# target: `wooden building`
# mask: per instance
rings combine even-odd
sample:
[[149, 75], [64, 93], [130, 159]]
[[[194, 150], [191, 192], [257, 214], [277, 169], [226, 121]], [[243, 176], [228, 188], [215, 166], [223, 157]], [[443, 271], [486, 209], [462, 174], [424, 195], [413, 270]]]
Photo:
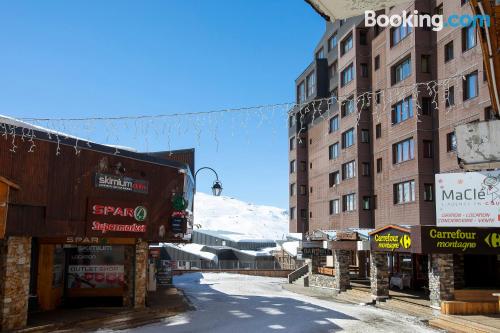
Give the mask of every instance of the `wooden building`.
[[61, 134], [0, 118], [0, 241], [0, 330], [16, 329], [26, 325], [29, 310], [50, 310], [60, 306], [77, 305], [108, 304], [139, 307], [145, 306], [148, 244], [159, 242], [181, 242], [189, 239], [192, 228], [194, 185], [191, 168], [194, 164], [194, 150], [183, 150], [181, 159], [173, 152], [166, 154], [138, 153], [84, 141]]

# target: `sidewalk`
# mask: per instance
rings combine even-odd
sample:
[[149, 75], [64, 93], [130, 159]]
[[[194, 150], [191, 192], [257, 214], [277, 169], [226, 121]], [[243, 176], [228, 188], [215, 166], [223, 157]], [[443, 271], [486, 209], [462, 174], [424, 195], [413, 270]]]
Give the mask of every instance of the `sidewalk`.
[[312, 287], [305, 287], [294, 284], [282, 284], [283, 289], [302, 295], [338, 302], [356, 304], [369, 304], [378, 308], [401, 313], [413, 316], [424, 322], [427, 322], [432, 327], [446, 330], [447, 332], [466, 333], [472, 332], [479, 333], [500, 333], [500, 315], [453, 316], [443, 315], [438, 311], [418, 303], [413, 300], [405, 300], [399, 297], [392, 298], [385, 302], [374, 304], [369, 303], [371, 297], [369, 292], [358, 289], [351, 289], [335, 297], [333, 289], [327, 289]]
[[27, 328], [15, 332], [29, 333], [56, 332], [62, 333], [85, 332], [94, 331], [100, 329], [108, 329], [119, 330], [137, 327], [161, 321], [163, 318], [173, 316], [186, 311], [194, 309], [182, 292], [182, 291], [171, 286], [170, 288], [160, 289], [155, 292], [148, 292], [147, 307], [143, 309], [119, 308], [92, 308], [70, 309], [58, 309], [53, 311], [36, 313], [30, 316]]

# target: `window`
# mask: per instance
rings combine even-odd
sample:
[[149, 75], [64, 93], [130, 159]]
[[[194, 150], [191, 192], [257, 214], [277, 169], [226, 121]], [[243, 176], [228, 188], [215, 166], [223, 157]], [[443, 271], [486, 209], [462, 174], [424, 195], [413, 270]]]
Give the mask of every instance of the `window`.
[[325, 58], [324, 51], [323, 47], [322, 47], [317, 51], [316, 55], [316, 59], [323, 59]]
[[380, 57], [378, 54], [374, 59], [374, 65], [375, 71], [379, 69], [380, 67]]
[[430, 60], [430, 55], [421, 55], [421, 72], [424, 73], [430, 73], [431, 71], [430, 65], [431, 67]]
[[337, 171], [329, 174], [329, 187], [333, 187], [334, 185], [338, 185], [340, 182], [340, 173], [341, 172]]
[[369, 143], [369, 139], [370, 135], [369, 134], [369, 130], [365, 129], [362, 129], [361, 132], [361, 142], [364, 143]]
[[380, 104], [381, 100], [381, 91], [379, 90], [377, 90], [375, 94], [375, 98], [376, 104]]
[[355, 194], [347, 194], [349, 195], [344, 195], [342, 198], [342, 208], [344, 212], [348, 212], [356, 210], [355, 209]]
[[370, 176], [370, 163], [368, 162], [363, 162], [362, 165], [362, 175], [365, 176]]
[[365, 78], [368, 78], [369, 76], [368, 64], [364, 63], [362, 63], [360, 64], [361, 70], [361, 76]]
[[305, 88], [305, 83], [303, 80], [299, 85], [297, 89], [297, 98], [299, 103], [303, 103], [306, 99]]
[[294, 137], [290, 138], [289, 146], [291, 152], [292, 151], [295, 149], [295, 137]]
[[339, 147], [338, 142], [329, 146], [329, 159], [332, 160], [337, 159], [339, 155]]
[[334, 49], [337, 45], [337, 33], [335, 32], [330, 38], [328, 42], [328, 50], [329, 52]]
[[391, 28], [391, 47], [396, 45], [402, 40], [408, 36], [412, 31], [412, 27], [405, 25], [402, 24], [398, 27]]
[[393, 85], [398, 83], [402, 81], [411, 75], [411, 58], [409, 57], [393, 67], [392, 70], [392, 83]]
[[354, 129], [352, 128], [342, 134], [342, 149], [346, 149], [346, 148], [350, 147], [355, 144]]
[[382, 131], [381, 130], [381, 125], [380, 123], [376, 125], [376, 136], [377, 140], [379, 138], [381, 138]]
[[290, 162], [290, 174], [296, 173], [295, 172], [295, 162], [297, 161], [293, 160]]
[[344, 117], [349, 115], [353, 113], [355, 108], [355, 101], [353, 96], [350, 97], [342, 103], [341, 108], [341, 116]]
[[351, 162], [344, 163], [342, 166], [342, 180], [345, 180], [353, 178], [356, 176], [355, 163], [355, 161], [349, 161]]
[[311, 195], [313, 192], [313, 187], [311, 185], [310, 190]]
[[307, 169], [307, 165], [305, 161], [300, 161], [300, 170], [302, 171], [306, 171]]
[[472, 48], [476, 45], [477, 41], [476, 40], [476, 30], [474, 24], [472, 24], [467, 27], [462, 28], [462, 51], [464, 52]]
[[300, 212], [300, 217], [303, 219], [307, 219], [307, 209], [301, 209]]
[[362, 204], [363, 210], [370, 210], [371, 208], [370, 209], [370, 204], [371, 198], [368, 196], [364, 196], [363, 199]]
[[312, 218], [313, 216], [312, 212], [309, 212], [309, 217]]
[[314, 95], [316, 82], [316, 77], [315, 73], [311, 73], [307, 78], [306, 80], [307, 82], [307, 97], [310, 97]]
[[478, 72], [476, 71], [472, 73], [467, 75], [466, 75], [465, 79], [463, 82], [463, 100], [465, 101], [474, 98], [478, 96]]
[[365, 30], [360, 30], [359, 34], [360, 42], [359, 40], [361, 46], [362, 45], [367, 45], [368, 41], [367, 43], [367, 31]]
[[449, 152], [456, 151], [457, 147], [457, 142], [455, 132], [452, 132], [447, 134], [447, 151]]
[[354, 78], [354, 68], [352, 62], [347, 68], [342, 71], [341, 76], [341, 85], [342, 87], [346, 85], [351, 82]]
[[415, 182], [416, 181], [413, 180], [400, 183], [394, 185], [394, 203], [397, 204], [406, 203], [415, 201]]
[[378, 158], [377, 161], [377, 173], [381, 173], [382, 171], [382, 158]]
[[339, 120], [338, 116], [335, 116], [329, 120], [329, 133], [331, 133], [335, 132], [339, 130]]
[[410, 138], [393, 145], [393, 163], [395, 164], [414, 159], [414, 143], [413, 138]]
[[294, 196], [295, 194], [295, 189], [296, 185], [293, 183], [294, 184], [290, 184], [290, 196]]
[[338, 89], [337, 87], [335, 88], [331, 91], [331, 103], [333, 104], [337, 102], [338, 96]]
[[313, 166], [312, 162], [310, 162], [309, 167], [311, 170], [313, 167]]
[[429, 140], [423, 140], [423, 157], [426, 158], [433, 158], [433, 141]]
[[499, 115], [493, 111], [493, 110], [491, 106], [487, 106], [489, 107], [486, 107], [484, 111], [485, 111], [485, 120], [496, 120], [500, 119]]
[[337, 199], [333, 200], [330, 200], [329, 205], [329, 209], [330, 215], [336, 215], [340, 213], [339, 200]]
[[393, 104], [392, 118], [392, 122], [393, 124], [397, 124], [402, 122], [408, 119], [413, 118], [413, 107], [412, 96], [409, 96], [403, 100], [400, 101], [394, 105]]
[[351, 32], [341, 43], [341, 56], [342, 56], [352, 49], [353, 45], [353, 37]]
[[296, 120], [295, 115], [291, 115], [290, 117], [289, 115], [289, 126], [290, 128], [294, 126], [295, 126], [296, 122]]
[[451, 42], [447, 43], [444, 48], [445, 62], [447, 62], [453, 59], [454, 57], [454, 45], [452, 40]]
[[299, 189], [299, 193], [302, 197], [303, 196], [307, 195], [307, 189], [305, 185], [300, 185]]
[[448, 87], [448, 89], [445, 89], [445, 105], [447, 108], [451, 106], [455, 105], [455, 101], [454, 86], [450, 86], [452, 87]]
[[430, 202], [434, 201], [434, 185], [432, 184], [424, 184], [424, 201], [430, 201]]
[[421, 111], [423, 115], [431, 115], [432, 113], [432, 99], [429, 97], [422, 97], [421, 102]]
[[373, 197], [373, 209], [377, 209], [378, 203], [378, 197], [379, 196], [375, 195]]
[[290, 218], [291, 220], [295, 219], [295, 207], [291, 207], [290, 210]]

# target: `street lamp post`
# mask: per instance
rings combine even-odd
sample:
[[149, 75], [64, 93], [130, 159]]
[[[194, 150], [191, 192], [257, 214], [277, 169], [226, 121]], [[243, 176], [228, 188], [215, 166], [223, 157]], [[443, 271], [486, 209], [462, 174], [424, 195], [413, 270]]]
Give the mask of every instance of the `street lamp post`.
[[196, 182], [197, 184], [197, 175], [199, 171], [207, 169], [210, 170], [215, 174], [216, 178], [211, 189], [212, 189], [212, 194], [215, 196], [220, 196], [222, 192], [223, 188], [218, 176], [217, 172], [213, 169], [209, 167], [202, 167], [195, 172], [194, 179], [194, 181], [195, 193], [197, 188]]

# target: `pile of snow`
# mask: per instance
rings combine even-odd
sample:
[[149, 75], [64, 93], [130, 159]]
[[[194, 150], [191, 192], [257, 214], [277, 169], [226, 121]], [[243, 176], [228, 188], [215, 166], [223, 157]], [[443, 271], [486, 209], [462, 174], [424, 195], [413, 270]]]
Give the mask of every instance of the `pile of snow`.
[[195, 229], [219, 231], [227, 231], [245, 235], [243, 239], [265, 239], [278, 240], [285, 239], [288, 234], [289, 226], [288, 212], [280, 208], [269, 206], [256, 205], [238, 200], [230, 197], [223, 196], [217, 197], [203, 193], [197, 192], [195, 196], [194, 207], [194, 219]]
[[281, 246], [283, 249], [285, 251], [291, 255], [291, 256], [296, 257], [297, 255], [297, 251], [300, 245], [300, 242], [298, 241], [291, 241], [289, 242], [284, 242]]

